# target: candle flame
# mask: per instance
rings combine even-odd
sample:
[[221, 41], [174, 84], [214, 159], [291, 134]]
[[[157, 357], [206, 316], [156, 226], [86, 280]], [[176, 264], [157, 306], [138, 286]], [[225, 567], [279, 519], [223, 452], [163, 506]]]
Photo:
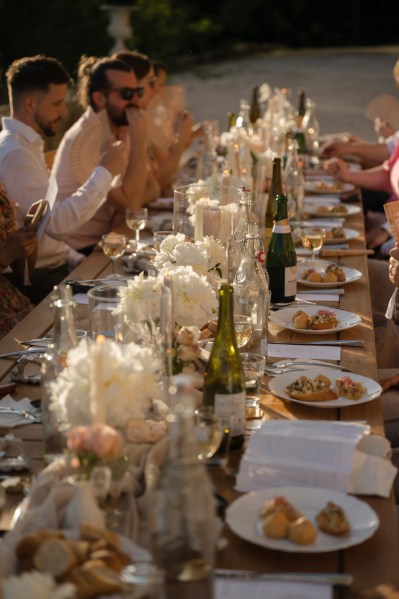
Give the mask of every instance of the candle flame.
[[106, 339], [106, 337], [104, 335], [100, 334], [101, 335], [97, 335], [96, 340], [96, 344], [101, 345], [105, 343]]

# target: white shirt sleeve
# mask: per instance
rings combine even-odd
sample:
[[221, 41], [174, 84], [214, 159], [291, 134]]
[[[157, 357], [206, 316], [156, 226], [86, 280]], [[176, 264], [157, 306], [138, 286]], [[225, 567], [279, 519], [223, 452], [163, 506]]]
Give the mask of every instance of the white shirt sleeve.
[[81, 226], [90, 220], [94, 215], [98, 209], [106, 200], [113, 178], [110, 172], [104, 166], [96, 166], [88, 180], [71, 195], [55, 202], [46, 232], [51, 236], [57, 239], [65, 240]]

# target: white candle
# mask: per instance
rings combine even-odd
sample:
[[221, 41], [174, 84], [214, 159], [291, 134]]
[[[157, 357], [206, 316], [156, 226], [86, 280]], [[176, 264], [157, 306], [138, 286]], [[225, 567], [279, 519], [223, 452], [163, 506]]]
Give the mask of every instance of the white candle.
[[105, 336], [99, 335], [96, 340], [96, 342], [91, 345], [89, 354], [90, 356], [90, 408], [92, 423], [106, 423], [106, 418], [105, 394], [104, 383], [104, 375], [103, 371], [104, 367], [103, 352], [104, 348]]
[[202, 241], [203, 239], [203, 207], [199, 201], [198, 201], [195, 206], [195, 216], [194, 237], [194, 241]]

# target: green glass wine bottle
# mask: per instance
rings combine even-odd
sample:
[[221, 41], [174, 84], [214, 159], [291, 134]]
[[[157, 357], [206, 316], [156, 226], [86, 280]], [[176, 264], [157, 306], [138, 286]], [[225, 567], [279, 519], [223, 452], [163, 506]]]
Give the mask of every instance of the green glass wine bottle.
[[252, 95], [249, 116], [250, 120], [253, 125], [256, 125], [257, 121], [261, 116], [261, 112], [259, 102], [259, 93], [258, 86], [254, 86], [252, 89]]
[[267, 253], [266, 266], [270, 280], [269, 286], [271, 293], [271, 301], [275, 303], [289, 303], [295, 299], [297, 284], [297, 260], [295, 248], [288, 220], [287, 211], [287, 197], [284, 195], [278, 195], [276, 199], [277, 208], [275, 221], [269, 246]]
[[297, 127], [301, 127], [303, 118], [306, 112], [306, 96], [304, 88], [299, 88], [298, 91], [298, 105], [296, 113], [296, 123]]
[[276, 156], [273, 160], [273, 165], [272, 178], [269, 190], [268, 199], [265, 217], [265, 222], [264, 243], [266, 252], [270, 242], [276, 210], [276, 196], [283, 194], [281, 166], [281, 158]]
[[203, 394], [203, 400], [205, 405], [213, 406], [215, 413], [223, 418], [231, 418], [231, 449], [240, 448], [244, 442], [245, 418], [245, 386], [242, 365], [237, 345], [233, 317], [233, 287], [226, 283], [221, 285], [219, 292], [219, 312], [218, 325], [212, 350], [205, 372]]

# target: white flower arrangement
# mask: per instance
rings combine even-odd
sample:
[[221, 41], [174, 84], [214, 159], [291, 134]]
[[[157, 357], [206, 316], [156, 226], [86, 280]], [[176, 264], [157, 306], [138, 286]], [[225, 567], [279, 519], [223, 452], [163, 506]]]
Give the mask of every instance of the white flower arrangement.
[[58, 585], [50, 574], [33, 571], [23, 573], [18, 576], [12, 576], [5, 579], [1, 582], [2, 595], [3, 599], [25, 599], [29, 596], [29, 599], [72, 599], [76, 596], [75, 593], [76, 590], [74, 585], [70, 583], [66, 583]]
[[[102, 361], [101, 390], [104, 400], [105, 420], [109, 425], [122, 430], [129, 419], [144, 419], [152, 406], [152, 401], [161, 397], [159, 382], [160, 361], [149, 348], [139, 346], [133, 343], [123, 345], [107, 339], [103, 345], [103, 355], [107, 357]], [[48, 385], [51, 401], [49, 406], [65, 430], [77, 425], [88, 425], [92, 423], [91, 401], [90, 397], [92, 372], [90, 344], [83, 338], [79, 344], [68, 352], [67, 365], [57, 378]]]
[[158, 269], [164, 268], [171, 270], [179, 266], [191, 266], [193, 270], [200, 275], [206, 275], [210, 271], [217, 271], [220, 276], [222, 270], [225, 266], [226, 258], [225, 249], [222, 243], [211, 236], [205, 236], [202, 241], [191, 242], [186, 240], [183, 234], [169, 235], [161, 244], [160, 249], [154, 261], [154, 266]]
[[121, 300], [116, 312], [125, 316], [127, 321], [133, 324], [142, 321], [158, 321], [160, 317], [160, 304], [163, 281], [166, 272], [170, 275], [173, 286], [173, 305], [176, 323], [180, 326], [189, 326], [193, 325], [201, 327], [213, 317], [217, 309], [217, 302], [215, 293], [206, 278], [194, 272], [191, 266], [180, 266], [167, 262], [168, 267], [160, 271], [157, 277], [153, 277], [146, 279], [140, 275], [129, 281], [127, 286], [121, 288], [120, 293]]

